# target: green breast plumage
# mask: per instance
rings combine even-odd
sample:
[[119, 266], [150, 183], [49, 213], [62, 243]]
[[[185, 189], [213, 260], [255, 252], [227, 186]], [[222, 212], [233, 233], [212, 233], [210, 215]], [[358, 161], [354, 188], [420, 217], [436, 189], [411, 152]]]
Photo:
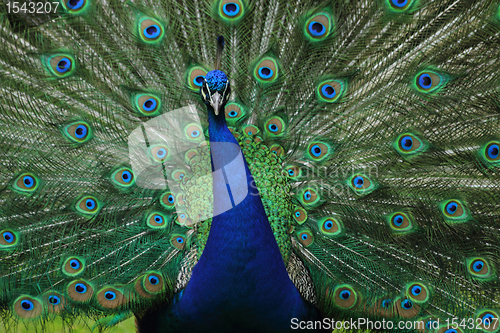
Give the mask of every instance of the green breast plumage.
[[[285, 262], [287, 262], [290, 255], [291, 247], [290, 235], [293, 230], [292, 223], [293, 206], [288, 174], [285, 169], [283, 155], [283, 149], [276, 149], [276, 145], [265, 141], [258, 134], [259, 128], [252, 126], [253, 132], [248, 130], [248, 125], [238, 129], [234, 127], [230, 128], [239, 143], [256, 183], [258, 189], [272, 229]], [[183, 178], [180, 187], [183, 192], [177, 195], [176, 200], [178, 206], [176, 223], [191, 228], [196, 228], [197, 232], [193, 241], [198, 250], [198, 258], [201, 256], [209, 233], [213, 209], [211, 204], [212, 200], [212, 188], [211, 177], [206, 177], [211, 173], [210, 156], [210, 146], [208, 142], [202, 142], [198, 147], [185, 153], [185, 159], [190, 168], [191, 172]], [[193, 224], [190, 217], [202, 222]]]

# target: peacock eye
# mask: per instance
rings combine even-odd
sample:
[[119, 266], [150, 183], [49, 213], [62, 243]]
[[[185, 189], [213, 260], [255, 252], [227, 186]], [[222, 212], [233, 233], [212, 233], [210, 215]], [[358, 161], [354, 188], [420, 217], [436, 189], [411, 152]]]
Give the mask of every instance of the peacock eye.
[[430, 294], [428, 288], [424, 285], [420, 283], [414, 283], [407, 286], [407, 293], [411, 299], [417, 303], [421, 303], [426, 302], [429, 298]]
[[195, 91], [199, 91], [200, 87], [205, 89], [206, 84], [206, 80], [205, 78], [207, 74], [207, 70], [200, 66], [193, 66], [188, 69], [186, 76], [186, 80], [188, 85], [191, 90]]
[[480, 278], [486, 278], [490, 276], [491, 274], [490, 267], [488, 263], [485, 259], [479, 258], [472, 258], [474, 259], [469, 259], [467, 260], [469, 272], [474, 276]]
[[266, 134], [270, 136], [271, 137], [277, 137], [283, 135], [286, 125], [285, 126], [285, 121], [281, 118], [277, 116], [276, 116], [267, 120], [266, 124], [265, 125]]
[[413, 0], [387, 0], [391, 9], [396, 12], [403, 12], [410, 8], [411, 4], [412, 4]]
[[167, 160], [170, 156], [169, 150], [167, 146], [165, 145], [155, 145], [150, 148], [150, 155], [154, 162], [159, 163], [161, 163]]
[[150, 228], [155, 229], [162, 229], [166, 227], [167, 225], [167, 220], [166, 216], [158, 212], [154, 212], [156, 213], [151, 213], [146, 219], [146, 223]]
[[347, 285], [341, 285], [337, 287], [336, 287], [334, 291], [334, 300], [336, 305], [342, 308], [347, 309], [353, 307], [357, 302], [358, 296], [356, 292], [351, 286]]
[[332, 153], [332, 151], [331, 147], [327, 143], [317, 141], [319, 142], [313, 142], [309, 144], [308, 149], [308, 158], [312, 159], [314, 161], [318, 161], [316, 162], [322, 161], [329, 157]]
[[305, 206], [315, 206], [320, 203], [321, 198], [320, 195], [317, 190], [313, 188], [309, 188], [305, 187], [301, 192], [301, 194], [299, 197], [300, 202]]
[[13, 187], [18, 193], [27, 194], [33, 193], [38, 187], [39, 186], [39, 182], [37, 178], [34, 174], [25, 173], [20, 175], [16, 179], [13, 183]]
[[57, 54], [50, 57], [46, 60], [46, 65], [50, 73], [57, 78], [61, 78], [66, 77], [70, 75], [74, 72], [75, 68], [75, 61], [73, 57], [68, 54]]
[[93, 215], [97, 213], [100, 209], [100, 205], [96, 198], [95, 198], [91, 196], [85, 196], [79, 200], [76, 206], [76, 208], [80, 213], [87, 214], [91, 214]]
[[198, 124], [192, 123], [194, 124], [190, 124], [185, 127], [185, 134], [188, 139], [192, 141], [199, 141], [204, 139], [202, 129]]
[[382, 304], [382, 307], [385, 308], [389, 308], [391, 306], [392, 300], [390, 299], [384, 299], [381, 304]]
[[10, 230], [3, 230], [1, 231], [0, 232], [0, 249], [5, 248], [13, 248], [18, 242], [18, 236], [14, 231]]
[[299, 207], [295, 209], [293, 213], [293, 217], [298, 224], [303, 224], [307, 219], [307, 213], [305, 209]]
[[341, 80], [336, 80], [330, 79], [332, 80], [327, 80], [320, 83], [316, 89], [316, 93], [317, 97], [320, 101], [328, 103], [332, 103], [336, 101], [343, 95], [346, 88], [346, 83]]
[[158, 115], [158, 111], [160, 110], [161, 104], [159, 97], [151, 94], [139, 94], [134, 97], [134, 106], [136, 110], [140, 116], [149, 116]]
[[467, 220], [468, 216], [467, 211], [465, 207], [461, 201], [457, 200], [448, 200], [440, 204], [442, 205], [442, 212], [446, 220], [450, 222], [462, 222]]
[[84, 0], [63, 0], [62, 3], [64, 8], [71, 14], [78, 14], [82, 13], [88, 8], [89, 2], [90, 1]]
[[70, 257], [64, 261], [61, 268], [63, 274], [67, 275], [68, 276], [76, 276], [80, 274], [84, 271], [85, 267], [85, 260], [82, 258], [74, 257]]
[[71, 9], [74, 10], [76, 10], [80, 8], [84, 5], [85, 1], [83, 0], [69, 0], [66, 2], [66, 6]]
[[28, 296], [19, 296], [14, 303], [13, 309], [17, 316], [23, 319], [32, 319], [41, 315], [43, 310], [42, 304], [35, 298]]
[[479, 150], [480, 154], [480, 155], [486, 162], [490, 163], [494, 166], [496, 166], [500, 165], [500, 142], [498, 141], [491, 141], [485, 145]]
[[176, 199], [174, 195], [170, 192], [164, 192], [166, 193], [162, 194], [160, 202], [162, 206], [168, 210], [173, 210], [175, 207]]
[[170, 241], [173, 246], [180, 250], [184, 249], [185, 245], [185, 237], [181, 235], [173, 235]]
[[220, 17], [226, 21], [233, 23], [242, 17], [244, 12], [244, 3], [239, 0], [221, 0], [218, 6], [219, 8], [219, 13]]
[[297, 236], [298, 240], [303, 246], [307, 247], [313, 243], [314, 239], [314, 238], [311, 232], [307, 229], [303, 229], [302, 231], [297, 231]]
[[48, 298], [48, 302], [53, 305], [57, 305], [61, 303], [61, 301], [60, 297], [59, 297], [55, 295], [50, 295]]
[[499, 317], [497, 313], [491, 310], [486, 309], [480, 311], [477, 316], [477, 320], [481, 323], [480, 325], [483, 331], [488, 332], [498, 332], [499, 323], [498, 322]]
[[202, 87], [205, 79], [205, 76], [201, 75], [199, 75], [195, 77], [193, 81], [193, 84], [197, 86]]
[[401, 134], [393, 145], [396, 149], [398, 153], [404, 157], [406, 157], [410, 155], [414, 155], [422, 152], [427, 148], [424, 142], [415, 135], [411, 133], [405, 133]]
[[333, 27], [333, 21], [329, 13], [322, 13], [314, 15], [307, 20], [304, 27], [304, 32], [306, 37], [309, 41], [314, 42], [320, 41], [326, 38], [330, 33]]
[[436, 91], [443, 87], [446, 82], [446, 76], [433, 71], [428, 70], [419, 73], [415, 78], [415, 85], [418, 91], [425, 93], [435, 92]]
[[154, 43], [158, 43], [163, 38], [164, 34], [164, 30], [163, 26], [160, 22], [155, 19], [151, 18], [143, 18], [139, 23], [139, 30], [140, 36], [143, 42], [145, 42], [149, 44]]
[[320, 231], [325, 235], [330, 236], [334, 236], [340, 234], [342, 230], [341, 231], [341, 226], [340, 222], [336, 219], [332, 217], [327, 217], [318, 221], [318, 226]]
[[396, 232], [401, 232], [408, 231], [413, 228], [412, 227], [412, 223], [410, 219], [406, 213], [400, 212], [396, 212], [389, 216], [389, 224], [392, 230]]
[[362, 174], [356, 174], [351, 177], [351, 178], [348, 184], [354, 191], [357, 195], [363, 195], [372, 192], [375, 188], [375, 186], [373, 182], [366, 176]]
[[254, 76], [257, 81], [261, 84], [274, 82], [278, 76], [278, 64], [276, 60], [270, 57], [265, 57], [259, 62], [257, 64], [254, 70]]
[[91, 130], [89, 125], [85, 122], [79, 121], [81, 122], [78, 122], [72, 123], [64, 127], [64, 133], [65, 135], [70, 141], [78, 143], [83, 143], [87, 141], [91, 138]]
[[111, 179], [115, 185], [124, 188], [128, 187], [134, 184], [134, 177], [131, 169], [127, 168], [122, 168], [117, 170], [112, 174]]

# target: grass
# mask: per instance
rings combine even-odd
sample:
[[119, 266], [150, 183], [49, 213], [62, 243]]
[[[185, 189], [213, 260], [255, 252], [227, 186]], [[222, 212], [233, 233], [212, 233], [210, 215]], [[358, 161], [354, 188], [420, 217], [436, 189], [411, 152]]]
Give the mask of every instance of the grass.
[[[0, 327], [0, 332], [24, 333], [47, 332], [59, 333], [68, 332], [68, 326], [64, 330], [63, 325], [61, 318], [57, 318], [54, 322], [46, 323], [44, 331], [40, 325], [29, 324], [25, 326], [21, 326], [14, 328], [7, 329], [4, 327]], [[135, 321], [133, 317], [124, 321], [108, 330], [104, 331], [107, 333], [135, 333]], [[95, 322], [87, 319], [82, 319], [75, 322], [72, 328], [72, 332], [77, 333], [87, 333], [92, 332], [91, 328], [92, 328]], [[93, 331], [98, 333], [98, 330]]]

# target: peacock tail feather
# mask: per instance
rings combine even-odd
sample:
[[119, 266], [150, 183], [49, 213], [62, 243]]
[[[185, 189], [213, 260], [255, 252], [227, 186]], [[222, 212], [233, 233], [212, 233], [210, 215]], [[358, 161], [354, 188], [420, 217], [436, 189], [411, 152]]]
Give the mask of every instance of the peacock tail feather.
[[[489, 1], [444, 0], [310, 1], [254, 0], [176, 1], [63, 0], [43, 3], [44, 12], [30, 13], [30, 3], [16, 13], [12, 3], [1, 3], [0, 21], [0, 309], [5, 328], [34, 321], [43, 324], [61, 315], [65, 321], [84, 315], [99, 319], [99, 328], [109, 327], [133, 315], [139, 319], [151, 309], [173, 306], [180, 301], [196, 264], [205, 251], [212, 224], [212, 181], [203, 178], [212, 172], [208, 113], [200, 95], [207, 74], [214, 69], [216, 36], [224, 36], [225, 48], [219, 61], [231, 84], [230, 100], [224, 107], [225, 119], [247, 162], [287, 271], [303, 299], [316, 307], [324, 318], [385, 320], [393, 325], [385, 330], [432, 332], [499, 332], [500, 300], [500, 79], [500, 3]], [[187, 106], [194, 110], [192, 119], [170, 127], [160, 120]], [[146, 136], [142, 151], [134, 150], [131, 137]], [[398, 327], [398, 322], [411, 322], [424, 326]], [[174, 144], [164, 138], [165, 134], [177, 139]], [[451, 327], [453, 317], [462, 325]]]

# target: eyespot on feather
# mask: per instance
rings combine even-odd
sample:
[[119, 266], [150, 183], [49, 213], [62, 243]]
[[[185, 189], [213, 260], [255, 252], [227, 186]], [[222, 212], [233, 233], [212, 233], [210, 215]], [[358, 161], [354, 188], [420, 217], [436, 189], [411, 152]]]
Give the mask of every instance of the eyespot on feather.
[[288, 178], [295, 180], [301, 177], [301, 170], [298, 166], [294, 165], [289, 165], [285, 167]]
[[426, 302], [429, 300], [430, 294], [429, 290], [426, 286], [421, 283], [417, 282], [414, 282], [407, 285], [406, 293], [411, 300], [418, 304]]
[[480, 326], [483, 331], [488, 332], [495, 333], [500, 331], [500, 329], [499, 316], [497, 312], [489, 309], [483, 309], [478, 311], [476, 316], [476, 320], [481, 320], [481, 322]]
[[191, 90], [195, 91], [199, 91], [202, 86], [206, 76], [208, 72], [203, 67], [197, 66], [193, 66], [188, 70], [187, 75], [187, 83]]
[[284, 148], [281, 146], [277, 144], [274, 144], [269, 147], [270, 151], [275, 154], [279, 157], [283, 157], [285, 153]]
[[267, 120], [265, 124], [265, 130], [267, 135], [271, 137], [279, 137], [283, 135], [285, 131], [286, 127], [286, 125], [282, 118], [276, 116]]
[[348, 184], [354, 192], [355, 194], [359, 195], [363, 195], [367, 194], [371, 192], [375, 189], [375, 184], [366, 176], [362, 174], [356, 174], [350, 177]]
[[318, 86], [316, 90], [316, 94], [318, 101], [328, 103], [333, 103], [339, 100], [340, 97], [342, 97], [347, 87], [346, 83], [340, 80], [329, 79], [321, 82]]
[[187, 213], [183, 212], [179, 212], [175, 220], [178, 225], [182, 226], [186, 226], [189, 220], [189, 217]]
[[156, 44], [160, 43], [164, 36], [164, 27], [162, 23], [155, 19], [149, 17], [145, 17], [140, 20], [138, 26], [138, 31], [140, 38], [144, 43], [151, 44]]
[[421, 92], [425, 94], [434, 93], [438, 92], [442, 88], [443, 88], [447, 80], [445, 76], [440, 74], [437, 72], [429, 70], [425, 70], [417, 74], [415, 77], [413, 84], [417, 91]]
[[152, 213], [151, 213], [147, 216], [146, 221], [147, 226], [153, 229], [165, 229], [168, 225], [168, 217], [163, 214], [159, 212], [154, 212]]
[[312, 160], [318, 162], [322, 161], [326, 159], [331, 155], [332, 151], [330, 145], [324, 142], [316, 141], [312, 141], [308, 146], [308, 153], [307, 157]]
[[45, 305], [49, 313], [60, 313], [65, 308], [66, 304], [67, 304], [65, 299], [59, 292], [53, 291], [49, 291], [43, 294], [43, 302]]
[[410, 133], [404, 133], [399, 136], [393, 145], [397, 151], [402, 157], [406, 157], [410, 155], [414, 155], [422, 152], [427, 149], [427, 145], [420, 139], [414, 134]]
[[66, 258], [63, 262], [61, 268], [61, 270], [64, 275], [72, 277], [80, 275], [84, 271], [85, 267], [85, 259], [79, 257], [73, 256]]
[[302, 205], [308, 207], [308, 206], [313, 207], [319, 204], [321, 198], [316, 188], [312, 187], [304, 187], [299, 193], [299, 200]]
[[126, 299], [123, 294], [120, 290], [112, 286], [108, 286], [101, 289], [97, 294], [97, 301], [102, 308], [109, 309], [115, 309], [125, 305]]
[[399, 13], [404, 12], [410, 9], [416, 0], [386, 0], [389, 9], [393, 12]]
[[187, 139], [191, 141], [198, 141], [205, 140], [202, 129], [198, 124], [194, 123], [187, 125], [184, 130]]
[[161, 144], [157, 144], [150, 147], [149, 150], [150, 157], [152, 158], [153, 162], [158, 163], [162, 163], [170, 159], [170, 152], [169, 148], [165, 145]]
[[160, 114], [161, 105], [161, 101], [159, 97], [152, 94], [136, 94], [133, 99], [133, 104], [136, 111], [140, 116], [145, 116], [149, 117], [152, 116], [156, 116]]
[[336, 236], [342, 233], [342, 226], [341, 224], [336, 218], [332, 217], [325, 217], [316, 222], [318, 223], [318, 227], [322, 234], [326, 235], [327, 236]]
[[231, 102], [226, 105], [225, 110], [225, 114], [226, 122], [233, 125], [237, 123], [238, 121], [239, 120], [245, 117], [245, 110], [243, 106], [237, 103]]
[[416, 304], [411, 300], [407, 298], [403, 299], [399, 299], [395, 300], [395, 305], [397, 314], [401, 317], [404, 318], [412, 318], [418, 315], [420, 311], [420, 305]]
[[479, 150], [480, 158], [484, 161], [489, 165], [495, 166], [496, 167], [500, 166], [500, 142], [498, 141], [490, 141]]
[[468, 213], [463, 203], [460, 200], [453, 199], [449, 200], [446, 200], [440, 203], [441, 211], [445, 220], [452, 223], [455, 222], [466, 222], [469, 218]]
[[163, 207], [169, 210], [173, 210], [175, 207], [176, 199], [173, 193], [169, 191], [166, 192], [162, 194], [160, 202]]
[[261, 132], [260, 131], [259, 128], [253, 125], [247, 125], [242, 127], [242, 131], [244, 132], [246, 136], [252, 136], [256, 135]]
[[486, 260], [482, 258], [477, 257], [475, 258], [470, 258], [466, 260], [469, 273], [474, 277], [483, 279], [488, 278], [492, 276], [492, 273], [491, 268], [489, 264]]
[[8, 250], [14, 248], [17, 244], [18, 246], [19, 238], [19, 233], [14, 231], [10, 229], [5, 229], [0, 231], [0, 250]]
[[70, 299], [76, 302], [85, 302], [89, 301], [92, 297], [93, 293], [93, 287], [89, 283], [84, 280], [75, 280], [68, 284], [67, 289], [67, 293]]
[[75, 72], [75, 59], [71, 55], [67, 54], [57, 54], [45, 57], [45, 65], [51, 75], [56, 78], [62, 78], [67, 77], [71, 75]]
[[352, 308], [357, 304], [358, 300], [358, 295], [356, 291], [352, 287], [348, 285], [340, 285], [335, 288], [334, 293], [334, 299], [335, 305], [339, 307], [344, 309], [348, 309]]
[[61, 3], [63, 7], [67, 13], [75, 15], [79, 15], [84, 13], [89, 9], [90, 5], [90, 1], [88, 0], [61, 0]]
[[77, 202], [76, 209], [81, 213], [88, 215], [94, 215], [98, 213], [101, 207], [100, 203], [95, 197], [91, 196], [84, 196]]
[[235, 24], [245, 15], [246, 5], [244, 1], [236, 0], [222, 0], [218, 2], [218, 14], [221, 19], [225, 22], [229, 24]]
[[256, 65], [254, 69], [254, 77], [259, 83], [264, 84], [268, 84], [274, 82], [278, 77], [278, 64], [276, 60], [270, 57], [265, 57], [259, 61]]
[[330, 34], [333, 28], [333, 18], [329, 13], [325, 12], [320, 13], [316, 14], [306, 20], [304, 27], [304, 32], [305, 36], [309, 41], [313, 42], [317, 42], [326, 39]]
[[82, 121], [71, 123], [67, 125], [63, 128], [63, 132], [65, 136], [69, 141], [80, 144], [86, 142], [92, 138], [92, 131], [90, 127], [87, 123]]
[[300, 207], [296, 207], [293, 213], [293, 217], [294, 219], [299, 225], [304, 223], [307, 219], [307, 214], [306, 210]]
[[21, 319], [34, 319], [42, 315], [43, 311], [43, 307], [41, 303], [37, 298], [30, 296], [26, 295], [22, 295], [15, 300], [13, 306], [14, 313]]
[[295, 233], [296, 236], [298, 241], [304, 246], [307, 247], [311, 245], [314, 241], [314, 237], [310, 229], [302, 227], [303, 228], [299, 228]]
[[393, 231], [398, 232], [405, 232], [411, 230], [413, 226], [411, 220], [407, 214], [403, 212], [397, 212], [390, 214], [388, 217], [388, 221], [389, 225]]
[[112, 182], [119, 187], [123, 188], [127, 188], [132, 186], [135, 183], [133, 171], [129, 168], [125, 167], [122, 167], [113, 172], [113, 173], [111, 177]]
[[185, 247], [186, 243], [186, 239], [184, 235], [177, 234], [173, 234], [175, 235], [172, 235], [170, 241], [173, 246], [180, 250], [183, 250]]
[[[178, 170], [174, 170], [171, 174], [172, 179], [173, 179], [178, 182], [182, 182], [184, 178], [187, 174], [185, 170], [181, 169], [176, 169]], [[178, 204], [180, 204], [179, 201]]]
[[34, 193], [38, 188], [40, 184], [40, 182], [39, 178], [32, 173], [24, 173], [16, 177], [12, 185], [14, 190], [18, 193], [27, 195]]

